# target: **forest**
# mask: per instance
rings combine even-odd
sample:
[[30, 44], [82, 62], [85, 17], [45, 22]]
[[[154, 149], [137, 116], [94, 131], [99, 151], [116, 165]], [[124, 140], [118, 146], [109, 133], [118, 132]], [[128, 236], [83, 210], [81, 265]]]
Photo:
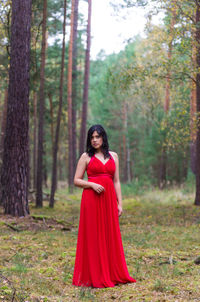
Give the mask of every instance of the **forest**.
[[[107, 55], [102, 48], [95, 59], [90, 57], [93, 39], [91, 34], [92, 24], [91, 20], [93, 0], [0, 0], [0, 211], [0, 235], [1, 241], [0, 262], [0, 301], [102, 301], [199, 301], [199, 256], [200, 156], [200, 0], [108, 0], [116, 16], [125, 9], [146, 9], [146, 22], [144, 35], [133, 35], [126, 43], [123, 50]], [[120, 226], [129, 272], [137, 278], [137, 283], [104, 290], [75, 288], [71, 285], [75, 258], [81, 191], [75, 187], [73, 181], [78, 159], [85, 150], [87, 131], [93, 124], [102, 124], [108, 135], [110, 149], [118, 153], [123, 201], [123, 214], [120, 218]], [[153, 22], [155, 16], [161, 14], [162, 18], [159, 24]]]

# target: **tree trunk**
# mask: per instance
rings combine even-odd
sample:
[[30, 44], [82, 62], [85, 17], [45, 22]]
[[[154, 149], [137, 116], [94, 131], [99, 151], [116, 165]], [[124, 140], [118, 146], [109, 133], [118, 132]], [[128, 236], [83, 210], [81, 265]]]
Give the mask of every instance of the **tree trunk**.
[[[196, 129], [195, 125], [196, 115], [196, 82], [192, 79], [191, 83], [191, 87], [190, 106], [190, 136], [191, 140], [190, 145], [190, 166], [193, 173], [196, 174]], [[194, 70], [196, 70], [196, 49], [195, 36], [195, 32], [193, 32], [193, 36], [192, 55], [192, 65]], [[196, 74], [194, 71], [191, 77], [196, 78]]]
[[127, 117], [128, 109], [128, 105], [126, 101], [124, 101], [123, 106], [123, 111], [122, 115], [123, 125], [124, 130], [123, 131], [122, 142], [123, 140], [123, 171], [124, 169], [123, 177], [124, 175], [123, 180], [125, 182], [130, 182], [131, 180], [130, 163], [130, 151], [128, 133], [128, 124]]
[[53, 158], [52, 173], [51, 190], [50, 201], [49, 206], [52, 207], [54, 206], [54, 197], [56, 189], [57, 175], [57, 158], [59, 143], [60, 126], [62, 109], [63, 99], [63, 91], [64, 73], [65, 53], [65, 40], [66, 14], [66, 10], [67, 2], [68, 1], [64, 0], [64, 12], [63, 31], [63, 38], [62, 49], [61, 68], [60, 78], [59, 97], [59, 105], [57, 117], [57, 123], [56, 128], [55, 139], [53, 147]]
[[34, 123], [33, 143], [33, 187], [35, 190], [36, 186], [36, 178], [37, 162], [37, 94], [38, 93], [34, 92], [33, 99], [34, 115], [34, 119], [33, 123]]
[[90, 55], [91, 35], [91, 12], [92, 0], [88, 0], [88, 15], [87, 34], [87, 45], [85, 57], [85, 64], [84, 83], [83, 101], [82, 108], [82, 116], [81, 127], [79, 145], [79, 153], [80, 155], [84, 152], [86, 139], [86, 133], [87, 117], [88, 97], [89, 81], [90, 61]]
[[196, 193], [195, 200], [194, 204], [199, 206], [200, 204], [200, 70], [200, 21], [200, 1], [197, 1], [196, 16], [196, 38], [197, 46], [196, 65], [197, 69], [196, 80], [196, 90], [197, 118], [197, 128], [196, 147]]
[[6, 125], [7, 113], [7, 109], [8, 95], [8, 91], [6, 88], [5, 92], [4, 101], [3, 114], [1, 124], [1, 131], [0, 148], [0, 159], [2, 160], [3, 153], [4, 147], [4, 141]]
[[73, 37], [73, 51], [72, 56], [73, 54], [72, 63], [72, 146], [73, 152], [72, 150], [73, 162], [73, 176], [75, 173], [76, 166], [77, 150], [77, 139], [76, 120], [76, 107], [77, 100], [76, 102], [77, 96], [77, 38], [78, 18], [78, 10], [79, 0], [75, 0], [74, 15]]
[[46, 33], [47, 11], [47, 0], [43, 0], [43, 13], [42, 34], [42, 40], [41, 57], [40, 76], [40, 80], [39, 101], [39, 115], [38, 136], [38, 145], [37, 166], [37, 176], [36, 197], [36, 207], [42, 207], [43, 205], [42, 187], [43, 175], [43, 139], [44, 135], [43, 131], [44, 117], [45, 97], [44, 93], [45, 75], [45, 70], [46, 48]]
[[53, 117], [53, 107], [52, 94], [50, 93], [48, 93], [49, 102], [50, 108], [51, 124], [51, 135], [52, 151], [52, 157], [53, 155], [53, 146], [54, 136], [54, 132]]
[[[176, 21], [176, 15], [177, 15], [176, 11], [176, 7], [175, 2], [177, 1], [173, 1], [171, 9], [172, 13], [171, 21], [170, 25], [169, 34], [168, 54], [168, 65], [169, 63], [168, 70], [166, 80], [165, 96], [164, 109], [166, 116], [168, 112], [170, 107], [170, 94], [171, 74], [171, 69], [172, 49], [172, 45], [174, 37], [174, 28]], [[163, 147], [162, 151], [160, 167], [159, 184], [159, 186], [161, 189], [165, 187], [166, 183], [166, 178], [167, 178], [166, 174], [167, 168], [167, 156], [166, 147]], [[164, 143], [165, 145], [165, 140]]]
[[29, 214], [28, 200], [29, 166], [29, 81], [30, 59], [30, 41], [31, 19], [31, 0], [16, 0], [12, 2], [11, 45], [11, 54], [9, 76], [8, 98], [7, 115], [6, 128], [4, 142], [3, 161], [1, 174], [2, 194], [2, 198], [5, 214], [10, 214], [14, 216], [25, 216]]
[[[1, 176], [1, 171], [3, 158], [4, 142], [5, 132], [6, 128], [7, 112], [8, 95], [8, 90], [6, 87], [5, 91], [4, 100], [3, 113], [1, 123], [1, 128], [0, 145], [0, 174]], [[2, 200], [1, 196], [2, 192], [2, 187], [0, 187], [0, 205], [2, 204]]]
[[75, 0], [72, 0], [71, 15], [71, 19], [70, 40], [69, 45], [68, 66], [68, 88], [67, 92], [68, 110], [68, 181], [69, 191], [72, 192], [73, 190], [73, 135], [72, 126], [73, 128], [72, 121], [72, 75], [73, 55], [73, 34], [74, 28], [73, 30], [74, 24], [74, 18]]
[[130, 150], [130, 146], [128, 132], [128, 104], [129, 103], [125, 102], [125, 126], [126, 142], [126, 155], [127, 153], [126, 158], [126, 179], [129, 184], [131, 181], [131, 167]]

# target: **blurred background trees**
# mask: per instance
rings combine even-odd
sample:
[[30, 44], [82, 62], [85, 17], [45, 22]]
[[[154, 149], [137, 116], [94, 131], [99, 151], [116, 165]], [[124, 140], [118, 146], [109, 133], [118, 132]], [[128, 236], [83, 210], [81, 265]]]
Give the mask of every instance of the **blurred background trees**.
[[[119, 154], [121, 179], [123, 183], [159, 186], [161, 189], [174, 184], [179, 185], [196, 177], [196, 195], [195, 204], [200, 204], [200, 127], [198, 122], [200, 97], [199, 68], [200, 41], [199, 24], [200, 20], [199, 1], [173, 0], [131, 1], [121, 0], [114, 3], [116, 9], [123, 11], [123, 7], [151, 5], [145, 31], [145, 37], [136, 36], [127, 41], [125, 49], [116, 54], [106, 55], [102, 52], [93, 60], [89, 60], [90, 48], [90, 35], [91, 1], [86, 1], [88, 8], [88, 16], [83, 15], [79, 8], [79, 1], [34, 0], [32, 4], [31, 27], [30, 93], [29, 102], [29, 191], [37, 193], [36, 206], [42, 206], [43, 192], [51, 188], [51, 205], [53, 208], [55, 191], [63, 184], [73, 189], [73, 176], [79, 155], [85, 148], [85, 129], [96, 123], [102, 124], [108, 132], [110, 148]], [[9, 76], [9, 68], [12, 57], [11, 48], [12, 43], [11, 28], [12, 13], [11, 9], [12, 1], [0, 0], [1, 19], [0, 30], [0, 123], [1, 127], [0, 150], [1, 166], [3, 166], [3, 155], [6, 130]], [[163, 19], [161, 25], [154, 25], [150, 16], [162, 11]]]

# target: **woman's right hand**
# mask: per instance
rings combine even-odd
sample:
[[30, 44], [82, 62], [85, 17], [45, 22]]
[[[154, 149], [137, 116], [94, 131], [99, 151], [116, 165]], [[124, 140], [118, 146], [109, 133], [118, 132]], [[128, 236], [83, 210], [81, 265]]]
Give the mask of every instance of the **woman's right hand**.
[[103, 192], [104, 190], [105, 192], [105, 188], [99, 184], [93, 183], [92, 182], [92, 186], [91, 186], [93, 190], [99, 194]]

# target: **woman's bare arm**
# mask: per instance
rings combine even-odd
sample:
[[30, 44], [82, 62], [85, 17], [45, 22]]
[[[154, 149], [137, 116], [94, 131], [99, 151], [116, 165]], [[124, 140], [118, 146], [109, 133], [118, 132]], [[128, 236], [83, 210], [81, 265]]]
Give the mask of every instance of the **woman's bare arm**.
[[80, 158], [78, 162], [74, 178], [74, 185], [83, 188], [91, 188], [98, 193], [101, 193], [103, 190], [104, 192], [104, 187], [98, 184], [84, 180], [83, 181], [84, 174], [85, 172], [90, 159], [88, 159], [88, 157], [87, 153], [83, 153]]
[[86, 153], [83, 153], [80, 158], [78, 162], [74, 178], [74, 185], [83, 188], [91, 188], [92, 183], [87, 181], [83, 180], [84, 174], [86, 170], [88, 162], [88, 157]]
[[122, 201], [121, 186], [119, 176], [119, 161], [117, 153], [113, 152], [112, 153], [113, 157], [115, 161], [116, 170], [115, 171], [114, 178], [113, 180], [116, 193], [117, 197], [118, 207], [119, 217], [122, 213]]

